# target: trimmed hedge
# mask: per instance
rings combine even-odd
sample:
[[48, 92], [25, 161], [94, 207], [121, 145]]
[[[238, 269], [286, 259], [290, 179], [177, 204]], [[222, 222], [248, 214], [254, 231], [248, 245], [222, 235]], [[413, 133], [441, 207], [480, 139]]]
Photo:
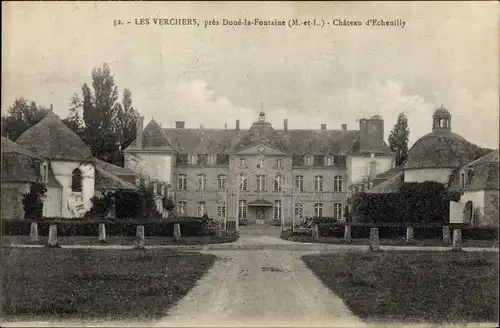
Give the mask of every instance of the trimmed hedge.
[[396, 193], [379, 194], [361, 193], [353, 197], [351, 201], [352, 207], [352, 215], [358, 222], [385, 224], [389, 223], [424, 224], [430, 224], [437, 223], [446, 224], [449, 217], [449, 208], [450, 196], [444, 185], [436, 182], [427, 181], [422, 183], [404, 183]]
[[[378, 228], [380, 239], [400, 239], [405, 238], [407, 225], [386, 225], [364, 224], [351, 224], [351, 237], [355, 239], [366, 239], [370, 237], [370, 228]], [[462, 239], [487, 240], [498, 240], [499, 233], [498, 228], [490, 227], [472, 227], [460, 224], [450, 225], [450, 236], [454, 228], [460, 228], [462, 231]], [[415, 239], [442, 239], [442, 231], [443, 225], [415, 225], [413, 228]], [[331, 223], [329, 224], [319, 224], [318, 228], [320, 236], [327, 237], [344, 238], [344, 224], [340, 223]]]
[[2, 220], [2, 235], [30, 235], [31, 222], [38, 222], [38, 234], [42, 236], [47, 236], [50, 224], [56, 224], [58, 228], [58, 236], [98, 236], [98, 224], [103, 222], [106, 226], [106, 234], [109, 236], [136, 236], [136, 227], [139, 225], [144, 225], [146, 236], [162, 236], [169, 237], [173, 236], [173, 227], [175, 223], [179, 223], [181, 228], [181, 232], [183, 236], [196, 236], [211, 235], [215, 233], [207, 228], [208, 220], [204, 220], [200, 218], [187, 218], [166, 220], [148, 221], [137, 219], [121, 219], [112, 221], [100, 219], [76, 220], [52, 219], [49, 218], [40, 220]]

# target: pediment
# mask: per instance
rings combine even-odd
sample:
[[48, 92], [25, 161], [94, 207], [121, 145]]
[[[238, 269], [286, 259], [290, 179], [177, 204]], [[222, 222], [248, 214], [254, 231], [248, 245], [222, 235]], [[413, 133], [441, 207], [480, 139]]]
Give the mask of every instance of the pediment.
[[242, 155], [256, 155], [260, 154], [269, 155], [287, 155], [280, 150], [269, 145], [264, 143], [259, 143], [261, 144], [255, 144], [241, 150], [237, 153], [235, 154]]

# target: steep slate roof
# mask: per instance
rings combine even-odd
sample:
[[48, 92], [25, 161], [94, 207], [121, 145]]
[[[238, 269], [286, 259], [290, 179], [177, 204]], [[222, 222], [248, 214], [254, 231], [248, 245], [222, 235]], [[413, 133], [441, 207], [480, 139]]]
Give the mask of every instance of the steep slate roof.
[[143, 132], [143, 147], [148, 148], [158, 148], [164, 150], [173, 150], [172, 145], [159, 124], [155, 120], [151, 120], [149, 124], [145, 128]]
[[376, 180], [380, 179], [381, 180], [386, 180], [391, 178], [403, 171], [404, 167], [404, 163], [380, 174], [375, 177]]
[[385, 141], [371, 138], [367, 139], [363, 141], [359, 138], [354, 142], [353, 148], [352, 146], [351, 151], [353, 153], [372, 153], [378, 154], [389, 155], [393, 154], [390, 148]]
[[204, 129], [170, 129], [168, 128], [163, 130], [171, 142], [173, 147], [177, 152], [185, 154], [194, 153], [198, 153], [197, 151], [202, 150], [212, 154], [223, 153], [228, 152], [231, 147], [233, 142], [237, 140], [242, 131], [234, 130]]
[[450, 182], [448, 188], [455, 191], [460, 189], [460, 173], [464, 170], [469, 177], [470, 181], [464, 189], [464, 191], [487, 190], [499, 190], [499, 150], [494, 150], [486, 155], [461, 167], [454, 170], [450, 178]]
[[101, 160], [97, 158], [93, 158], [94, 163], [96, 166], [101, 168], [110, 173], [120, 175], [135, 175], [137, 174], [133, 171], [127, 168], [115, 165]]
[[472, 144], [462, 137], [449, 131], [436, 130], [423, 136], [413, 145], [409, 151], [405, 169], [428, 168], [455, 168], [460, 167], [471, 161], [474, 155]]
[[404, 181], [404, 172], [400, 171], [400, 172], [383, 182], [368, 190], [367, 193], [393, 193], [397, 192]]
[[49, 112], [46, 117], [23, 133], [21, 135], [16, 142], [31, 151], [41, 156], [51, 160], [87, 161], [92, 158], [91, 151], [83, 141], [79, 138], [77, 134], [67, 127], [53, 112]]
[[486, 163], [473, 168], [473, 174], [470, 182], [465, 189], [465, 191], [482, 190], [499, 190], [499, 167], [498, 163]]
[[[162, 128], [155, 121], [151, 121], [143, 131], [143, 147], [147, 149], [172, 150], [184, 154], [206, 154], [235, 153], [261, 143], [266, 144], [289, 155], [303, 155], [307, 154], [316, 155], [341, 154], [345, 155], [350, 153], [369, 152], [388, 154], [392, 154], [385, 141], [366, 141], [367, 144], [360, 144], [358, 130], [311, 130], [299, 129], [275, 130], [269, 122], [254, 122], [248, 130], [194, 128], [196, 129], [178, 128]], [[135, 141], [128, 149], [135, 149]]]
[[498, 149], [497, 149], [485, 155], [486, 156], [481, 157], [474, 161], [466, 165], [469, 166], [477, 166], [483, 164], [491, 163], [494, 164], [498, 164], [500, 160], [499, 151]]
[[38, 155], [30, 151], [18, 144], [5, 137], [1, 137], [1, 153], [4, 154], [10, 153], [24, 155], [29, 157], [36, 158], [41, 160], [42, 158]]
[[268, 130], [265, 134], [257, 135], [257, 131], [253, 130], [197, 129], [178, 129], [170, 128], [164, 130], [174, 149], [180, 153], [198, 153], [200, 150], [210, 154], [223, 153], [231, 153], [240, 151], [244, 149], [260, 143], [266, 143], [273, 147], [278, 149], [287, 154], [302, 154], [325, 155], [329, 153], [346, 153], [350, 151], [353, 143], [359, 131], [345, 130], [328, 130], [324, 131], [308, 130]]
[[48, 166], [48, 179], [47, 186], [50, 187], [62, 188], [62, 186], [59, 182], [55, 177], [55, 175], [51, 164], [49, 161]]
[[106, 171], [100, 167], [96, 165], [95, 174], [95, 190], [118, 190], [116, 189], [124, 190], [137, 190], [136, 186], [130, 183], [125, 181], [119, 177], [113, 174]]
[[[1, 182], [36, 182], [40, 181], [40, 165], [44, 160], [44, 159], [7, 138], [1, 137], [1, 159], [2, 163]], [[49, 161], [48, 166], [48, 179], [47, 186], [60, 188], [62, 187], [55, 177]]]
[[25, 155], [17, 153], [1, 153], [1, 164], [2, 168], [1, 173], [1, 182], [40, 182], [40, 173], [39, 169], [40, 165], [40, 161], [38, 158]]

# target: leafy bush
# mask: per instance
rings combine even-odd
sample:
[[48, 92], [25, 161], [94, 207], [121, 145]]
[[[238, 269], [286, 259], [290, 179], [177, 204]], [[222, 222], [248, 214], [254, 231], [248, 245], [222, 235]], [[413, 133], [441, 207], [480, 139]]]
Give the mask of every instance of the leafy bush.
[[24, 212], [24, 219], [32, 219], [41, 218], [43, 215], [43, 200], [47, 191], [45, 184], [39, 183], [31, 183], [29, 192], [24, 194], [22, 200]]
[[440, 183], [430, 181], [421, 183], [404, 183], [397, 193], [379, 194], [375, 194], [361, 193], [352, 199], [352, 214], [358, 222], [383, 224], [388, 223], [421, 224], [435, 223], [446, 224], [449, 217], [449, 196], [445, 186]]
[[[126, 191], [118, 190], [114, 192], [109, 192], [101, 197], [93, 197], [91, 201], [93, 205], [90, 211], [85, 214], [86, 217], [105, 217], [111, 209], [114, 201], [116, 219], [117, 218], [123, 218], [138, 217], [151, 219], [158, 218], [162, 218], [161, 214], [157, 210], [155, 200], [156, 197], [152, 187], [148, 188], [141, 187], [140, 191]], [[173, 208], [173, 203], [167, 199], [162, 199], [163, 207]]]

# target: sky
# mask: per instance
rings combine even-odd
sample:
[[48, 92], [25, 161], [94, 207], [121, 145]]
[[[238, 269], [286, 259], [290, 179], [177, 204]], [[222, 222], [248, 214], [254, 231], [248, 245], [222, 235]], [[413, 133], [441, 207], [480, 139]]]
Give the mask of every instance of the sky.
[[[495, 2], [258, 2], [210, 2], [169, 2], [67, 2], [2, 2], [2, 114], [17, 98], [22, 97], [48, 107], [53, 103], [55, 114], [67, 117], [70, 100], [74, 93], [81, 94], [82, 83], [91, 83], [91, 69], [108, 62], [121, 94], [126, 87], [132, 92], [133, 104], [147, 123], [152, 117], [164, 127], [175, 127], [175, 121], [186, 121], [186, 127], [234, 128], [236, 119], [240, 119], [242, 128], [248, 128], [263, 108], [274, 127], [282, 129], [285, 117], [290, 129], [319, 129], [324, 122], [331, 129], [340, 129], [341, 124], [347, 124], [349, 129], [359, 129], [358, 119], [378, 114], [384, 118], [386, 140], [400, 112], [407, 114], [410, 130], [410, 145], [432, 129], [432, 112], [442, 105], [452, 113], [452, 131], [483, 147], [499, 148], [499, 4]], [[405, 27], [339, 26], [311, 27], [205, 26], [205, 21], [214, 19], [221, 22], [225, 19], [288, 20], [293, 19], [322, 21], [382, 19], [390, 21], [397, 19], [405, 21]], [[199, 26], [154, 25], [152, 18], [189, 18], [198, 20]], [[136, 25], [135, 19], [148, 18], [150, 25]], [[132, 23], [114, 27], [114, 20]]]

